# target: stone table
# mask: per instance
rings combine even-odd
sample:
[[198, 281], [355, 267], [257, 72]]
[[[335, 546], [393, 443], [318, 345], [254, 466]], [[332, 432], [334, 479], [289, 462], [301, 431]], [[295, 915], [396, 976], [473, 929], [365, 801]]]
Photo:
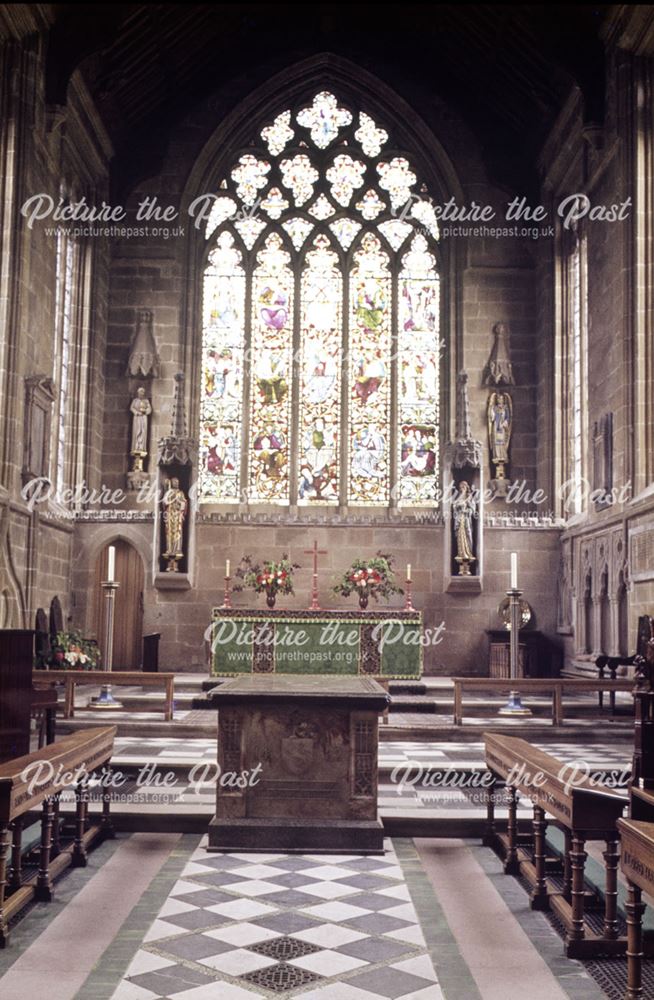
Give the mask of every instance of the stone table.
[[383, 828], [377, 814], [378, 716], [387, 707], [389, 696], [373, 678], [351, 676], [255, 674], [227, 680], [209, 693], [210, 706], [218, 710], [218, 762], [220, 770], [217, 784], [216, 813], [209, 826], [209, 850], [326, 852], [331, 853], [383, 853]]

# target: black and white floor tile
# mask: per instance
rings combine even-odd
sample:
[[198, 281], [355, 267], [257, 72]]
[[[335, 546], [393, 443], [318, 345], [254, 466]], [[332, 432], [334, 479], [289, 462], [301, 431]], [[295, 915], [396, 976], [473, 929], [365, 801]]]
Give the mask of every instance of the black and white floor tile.
[[111, 1000], [250, 1000], [254, 997], [300, 997], [304, 1000], [442, 1000], [442, 994], [404, 877], [389, 840], [383, 857], [354, 855], [208, 854], [201, 845], [191, 858], [147, 934]]

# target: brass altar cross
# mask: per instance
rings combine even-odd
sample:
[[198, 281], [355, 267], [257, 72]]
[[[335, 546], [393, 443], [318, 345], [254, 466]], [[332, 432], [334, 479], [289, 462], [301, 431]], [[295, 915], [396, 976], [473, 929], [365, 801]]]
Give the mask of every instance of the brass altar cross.
[[320, 606], [318, 602], [318, 555], [327, 554], [327, 550], [319, 550], [317, 540], [314, 540], [312, 550], [305, 550], [303, 554], [313, 555], [313, 569], [312, 592], [312, 596], [310, 610], [320, 610]]

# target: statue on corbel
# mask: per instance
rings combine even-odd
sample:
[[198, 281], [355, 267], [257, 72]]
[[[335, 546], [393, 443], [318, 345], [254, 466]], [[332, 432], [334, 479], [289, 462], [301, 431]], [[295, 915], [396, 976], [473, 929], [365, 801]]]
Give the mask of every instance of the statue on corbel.
[[507, 495], [510, 484], [506, 476], [506, 467], [509, 462], [509, 447], [511, 438], [513, 419], [512, 397], [506, 392], [491, 392], [488, 400], [487, 417], [489, 444], [492, 463], [495, 467], [495, 478], [492, 482], [498, 496], [503, 497]]
[[446, 562], [449, 579], [447, 589], [477, 593], [481, 588], [482, 566], [482, 526], [481, 493], [483, 450], [482, 443], [472, 437], [467, 373], [462, 369], [457, 376], [455, 425], [454, 434], [444, 451], [444, 480], [451, 507], [451, 521], [446, 549]]
[[509, 348], [509, 333], [507, 325], [501, 321], [493, 326], [494, 341], [490, 356], [484, 371], [483, 384], [494, 388], [488, 397], [487, 410], [488, 440], [492, 464], [495, 468], [495, 477], [490, 484], [497, 497], [507, 497], [511, 484], [507, 476], [507, 466], [510, 462], [509, 450], [513, 421], [513, 411], [512, 398], [503, 387], [515, 384]]
[[[131, 423], [131, 431], [129, 457], [130, 468], [127, 474], [127, 486], [130, 491], [137, 491], [150, 484], [150, 476], [146, 468], [148, 453], [148, 439], [149, 421], [153, 411], [146, 388], [140, 385], [130, 403]], [[128, 360], [126, 373], [129, 378], [153, 379], [158, 377], [160, 364], [153, 333], [153, 312], [148, 309], [138, 309], [136, 328]]]

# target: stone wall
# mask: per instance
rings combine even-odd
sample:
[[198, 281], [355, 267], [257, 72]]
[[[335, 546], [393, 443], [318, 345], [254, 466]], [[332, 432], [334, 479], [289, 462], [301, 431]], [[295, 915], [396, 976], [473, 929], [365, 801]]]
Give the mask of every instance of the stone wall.
[[[0, 428], [0, 593], [5, 594], [0, 622], [5, 627], [33, 626], [35, 611], [58, 594], [66, 616], [70, 610], [72, 524], [46, 515], [26, 503], [22, 473], [26, 452], [26, 378], [39, 376], [52, 379], [55, 369], [56, 234], [43, 222], [30, 227], [20, 208], [28, 198], [43, 193], [58, 201], [62, 183], [70, 193], [98, 204], [107, 193], [109, 142], [80, 75], [73, 73], [63, 105], [46, 105], [47, 10], [26, 4], [6, 12], [0, 44], [0, 223], [3, 257], [0, 273]], [[99, 481], [101, 442], [104, 420], [103, 369], [107, 291], [104, 240], [79, 237], [79, 264], [71, 301], [72, 312], [67, 420], [68, 481]], [[52, 438], [56, 401], [45, 415], [45, 441]], [[51, 462], [40, 472], [52, 474]], [[61, 387], [54, 381], [55, 397]]]
[[[344, 598], [331, 595], [331, 588], [355, 556], [372, 557], [379, 550], [393, 554], [398, 580], [403, 586], [407, 562], [412, 564], [413, 605], [424, 612], [425, 626], [435, 634], [442, 622], [441, 641], [425, 649], [425, 672], [448, 675], [459, 672], [483, 675], [488, 671], [488, 640], [484, 630], [498, 627], [497, 609], [509, 586], [510, 550], [519, 551], [520, 585], [533, 610], [535, 625], [556, 643], [554, 594], [558, 555], [559, 529], [533, 528], [508, 529], [489, 526], [484, 532], [485, 567], [483, 592], [474, 595], [446, 592], [444, 525], [404, 526], [339, 526], [257, 525], [200, 523], [196, 526], [195, 545], [196, 556], [189, 589], [158, 589], [152, 572], [153, 524], [123, 526], [88, 524], [77, 527], [74, 563], [73, 595], [76, 623], [92, 636], [98, 625], [93, 620], [93, 587], [95, 563], [103, 546], [119, 537], [131, 543], [141, 555], [145, 566], [144, 632], [161, 632], [160, 661], [161, 669], [202, 670], [205, 661], [204, 636], [212, 608], [223, 602], [225, 560], [230, 558], [232, 574], [243, 556], [250, 553], [256, 561], [280, 557], [285, 552], [303, 568], [295, 573], [295, 595], [278, 599], [280, 608], [307, 608], [311, 598], [312, 556], [305, 553], [312, 548], [314, 538], [327, 553], [319, 558], [319, 598], [323, 607], [356, 607], [356, 597]], [[264, 598], [249, 592], [233, 594], [234, 606], [258, 606]], [[404, 598], [397, 594], [388, 605], [402, 607]]]

